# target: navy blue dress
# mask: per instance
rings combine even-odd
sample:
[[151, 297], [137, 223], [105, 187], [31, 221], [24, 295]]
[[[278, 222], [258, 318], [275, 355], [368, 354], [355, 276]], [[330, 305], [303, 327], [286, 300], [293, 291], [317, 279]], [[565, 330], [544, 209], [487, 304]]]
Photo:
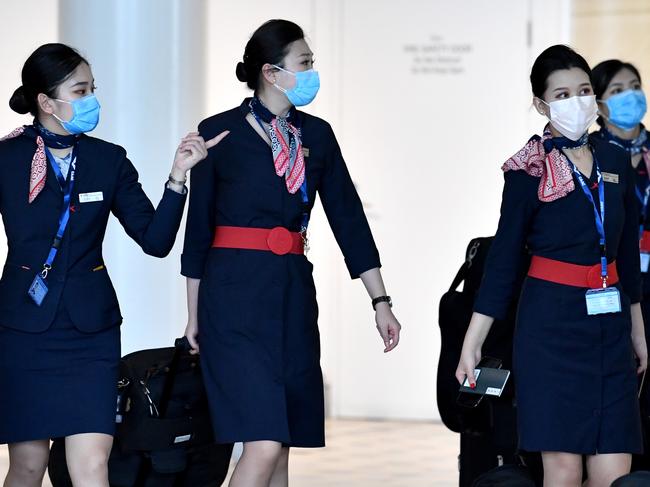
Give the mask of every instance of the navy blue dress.
[[[640, 271], [638, 244], [638, 214], [634, 186], [635, 181], [628, 155], [623, 151], [592, 136], [590, 141], [602, 172], [619, 175], [605, 182], [606, 217], [605, 222], [609, 263], [616, 259], [623, 312], [619, 313], [588, 316], [585, 302], [585, 289], [563, 285], [528, 277], [522, 287], [516, 326], [513, 354], [513, 370], [515, 378], [520, 449], [531, 451], [554, 451], [581, 454], [641, 452], [642, 444], [635, 361], [631, 340], [630, 304], [640, 302]], [[591, 204], [584, 195], [574, 174], [575, 189], [565, 197], [549, 203], [540, 202], [537, 194], [539, 179], [521, 171], [510, 171], [506, 174], [499, 226], [486, 266], [485, 275], [475, 307], [477, 312], [502, 320], [515, 291], [519, 262], [517, 257], [525, 246], [534, 255], [580, 265], [595, 265], [600, 261], [599, 240]], [[588, 183], [592, 188], [596, 179], [594, 170]]]
[[[148, 254], [162, 257], [171, 251], [182, 216], [186, 197], [167, 188], [156, 210], [138, 183], [138, 174], [121, 147], [87, 136], [80, 137], [70, 220], [48, 279], [49, 291], [40, 308], [26, 295], [29, 285], [45, 260], [56, 232], [63, 201], [63, 194], [52, 169], [48, 164], [46, 184], [31, 205], [28, 201], [31, 162], [36, 148], [35, 140], [23, 134], [16, 138], [0, 142], [0, 159], [4, 173], [0, 181], [0, 208], [8, 243], [8, 253], [0, 284], [0, 444], [47, 439], [83, 433], [114, 434], [116, 387], [120, 354], [120, 326], [122, 319], [117, 298], [102, 255], [102, 244], [109, 216], [116, 216], [126, 231]], [[81, 200], [79, 194], [94, 193], [92, 201]]]
[[[643, 156], [634, 170], [635, 178], [637, 201], [639, 212], [639, 228], [645, 231], [650, 231], [650, 209], [643, 209], [643, 196], [650, 182], [650, 178], [648, 174], [648, 169]], [[646, 330], [646, 341], [650, 344], [650, 272], [642, 272], [642, 298], [641, 302]], [[606, 134], [606, 129], [602, 128], [593, 135], [613, 145], [626, 142], [616, 138], [609, 134]], [[650, 149], [650, 141], [645, 143], [646, 149]], [[643, 126], [641, 130], [647, 130]], [[645, 216], [642, 215], [645, 211]]]
[[[301, 193], [289, 194], [284, 179], [276, 175], [271, 150], [246, 119], [249, 99], [239, 107], [209, 118], [199, 125], [200, 134], [208, 140], [224, 130], [232, 131], [191, 173], [190, 199], [181, 271], [184, 276], [200, 279], [198, 319], [201, 356], [216, 438], [220, 442], [270, 440], [296, 447], [324, 447], [324, 411], [317, 304], [311, 264], [304, 255], [289, 254], [281, 256], [266, 251], [211, 248], [216, 225], [267, 228], [282, 226], [292, 231], [300, 231], [302, 208]], [[318, 193], [336, 239], [344, 255], [351, 278], [380, 265], [379, 256], [361, 203], [348, 172], [332, 129], [325, 121], [301, 112], [296, 112], [301, 121], [303, 146], [306, 150], [306, 173], [310, 210]]]

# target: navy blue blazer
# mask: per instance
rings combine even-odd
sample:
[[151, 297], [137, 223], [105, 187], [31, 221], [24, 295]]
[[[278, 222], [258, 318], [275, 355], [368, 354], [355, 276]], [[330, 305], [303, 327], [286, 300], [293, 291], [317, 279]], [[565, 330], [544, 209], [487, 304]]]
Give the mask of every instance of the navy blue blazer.
[[[28, 332], [41, 332], [47, 330], [53, 322], [59, 303], [63, 301], [75, 326], [84, 332], [92, 332], [119, 325], [122, 319], [117, 298], [102, 256], [102, 245], [110, 212], [115, 215], [127, 232], [150, 256], [164, 257], [171, 251], [181, 220], [186, 196], [166, 189], [156, 210], [138, 182], [138, 174], [122, 147], [92, 137], [82, 136], [79, 141], [71, 215], [60, 248], [48, 277], [49, 293], [39, 308], [26, 293], [35, 275], [42, 269], [58, 227], [58, 221], [63, 205], [63, 193], [49, 163], [45, 187], [32, 203], [28, 203], [31, 161], [36, 147], [34, 140], [22, 135], [16, 138], [0, 142], [0, 160], [3, 166], [0, 181], [0, 208], [7, 238], [8, 252], [0, 284], [0, 326]], [[102, 192], [102, 201], [80, 202], [79, 194]]]

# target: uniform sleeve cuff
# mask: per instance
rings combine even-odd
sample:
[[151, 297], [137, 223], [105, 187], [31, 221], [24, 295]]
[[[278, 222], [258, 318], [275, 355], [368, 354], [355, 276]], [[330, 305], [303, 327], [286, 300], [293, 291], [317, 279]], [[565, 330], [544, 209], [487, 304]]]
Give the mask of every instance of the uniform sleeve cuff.
[[184, 254], [181, 255], [181, 275], [189, 278], [200, 279], [203, 277], [206, 258], [206, 254]]
[[366, 262], [356, 262], [352, 263], [346, 260], [346, 265], [348, 269], [351, 279], [356, 279], [360, 277], [360, 275], [369, 270], [376, 268], [381, 268], [381, 263], [378, 255], [377, 258]]
[[498, 321], [505, 320], [507, 316], [507, 310], [502, 310], [498, 305], [492, 305], [476, 301], [473, 311], [480, 314], [494, 318], [494, 320]]

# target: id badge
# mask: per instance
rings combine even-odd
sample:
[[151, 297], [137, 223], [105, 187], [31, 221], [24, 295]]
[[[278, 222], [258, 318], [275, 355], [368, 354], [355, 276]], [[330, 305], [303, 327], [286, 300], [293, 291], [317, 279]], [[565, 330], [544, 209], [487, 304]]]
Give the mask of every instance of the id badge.
[[641, 252], [640, 254], [641, 272], [643, 273], [647, 273], [649, 269], [650, 265], [650, 253], [646, 252]]
[[617, 313], [622, 311], [621, 305], [620, 294], [619, 290], [615, 287], [607, 287], [609, 288], [593, 289], [588, 290], [586, 294], [586, 302], [588, 315], [596, 315], [610, 313]]
[[37, 274], [32, 282], [28, 291], [28, 294], [32, 300], [36, 303], [40, 307], [44, 299], [48, 292], [48, 287], [46, 282], [40, 274]]

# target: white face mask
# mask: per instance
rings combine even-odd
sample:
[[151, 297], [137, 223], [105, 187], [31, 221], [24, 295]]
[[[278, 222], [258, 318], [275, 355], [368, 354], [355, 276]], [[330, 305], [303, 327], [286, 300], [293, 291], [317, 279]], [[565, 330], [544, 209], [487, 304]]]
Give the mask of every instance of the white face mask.
[[596, 120], [598, 116], [598, 109], [595, 95], [589, 96], [575, 96], [546, 103], [550, 109], [550, 114], [549, 118], [552, 125], [564, 136], [574, 141], [579, 140]]

